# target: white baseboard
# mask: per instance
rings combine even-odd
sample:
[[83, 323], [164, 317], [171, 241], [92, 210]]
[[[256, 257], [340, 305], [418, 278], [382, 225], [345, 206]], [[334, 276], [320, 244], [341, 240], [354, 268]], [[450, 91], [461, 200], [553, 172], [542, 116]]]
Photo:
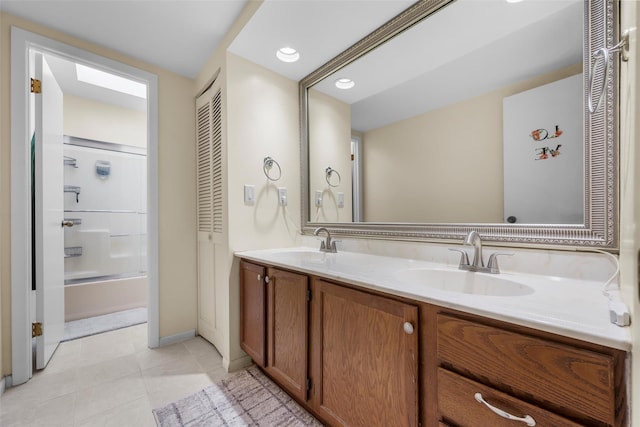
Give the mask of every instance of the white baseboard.
[[160, 347], [173, 344], [193, 338], [196, 336], [194, 328], [190, 330], [186, 331], [176, 334], [169, 336], [164, 337], [160, 337], [159, 342]]
[[234, 372], [242, 369], [252, 365], [253, 361], [248, 355], [246, 355], [231, 361], [223, 357], [223, 368], [228, 372]]
[[3, 377], [0, 381], [0, 397], [3, 393], [4, 395], [5, 390], [9, 388], [11, 385], [12, 380], [11, 376], [5, 376], [7, 377]]

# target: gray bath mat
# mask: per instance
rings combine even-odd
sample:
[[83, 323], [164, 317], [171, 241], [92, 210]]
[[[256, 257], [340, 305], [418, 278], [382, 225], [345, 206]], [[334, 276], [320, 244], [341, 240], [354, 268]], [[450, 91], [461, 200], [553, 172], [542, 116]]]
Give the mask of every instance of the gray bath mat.
[[306, 411], [261, 372], [255, 365], [220, 381], [192, 395], [153, 411], [158, 426], [165, 427], [183, 426], [187, 427], [218, 426], [322, 426], [322, 424]]

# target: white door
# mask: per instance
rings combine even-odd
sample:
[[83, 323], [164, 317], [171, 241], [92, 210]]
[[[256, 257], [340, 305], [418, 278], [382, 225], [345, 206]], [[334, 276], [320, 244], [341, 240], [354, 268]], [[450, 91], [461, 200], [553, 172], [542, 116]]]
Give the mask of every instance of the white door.
[[582, 94], [583, 90], [582, 73], [505, 98], [503, 102], [504, 154], [504, 221], [525, 224], [584, 224], [583, 184], [583, 139], [583, 111]]
[[223, 178], [222, 159], [223, 124], [222, 115], [222, 95], [220, 82], [216, 81], [212, 86], [196, 100], [196, 131], [198, 155], [197, 160], [197, 201], [198, 243], [197, 254], [198, 276], [198, 334], [213, 344], [224, 354], [223, 330], [225, 310], [219, 307], [225, 291], [224, 269], [216, 269], [216, 264], [221, 265], [226, 264], [221, 258], [226, 252], [224, 241], [222, 182]]
[[36, 338], [36, 369], [42, 369], [46, 366], [62, 338], [64, 331], [64, 235], [62, 226], [64, 210], [63, 201], [63, 94], [42, 54], [35, 53], [35, 78], [41, 81], [41, 93], [32, 95], [35, 107], [35, 258], [36, 302], [36, 322], [42, 323], [42, 335]]

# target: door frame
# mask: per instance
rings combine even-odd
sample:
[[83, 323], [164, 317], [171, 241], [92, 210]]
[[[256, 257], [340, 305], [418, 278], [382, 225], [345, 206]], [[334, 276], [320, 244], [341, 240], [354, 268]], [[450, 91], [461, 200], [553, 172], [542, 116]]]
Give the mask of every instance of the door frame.
[[158, 218], [158, 79], [156, 75], [104, 57], [12, 26], [11, 31], [11, 324], [12, 364], [11, 385], [21, 384], [32, 378], [31, 297], [32, 266], [31, 253], [31, 232], [30, 215], [24, 214], [31, 211], [31, 175], [29, 121], [29, 50], [34, 47], [40, 51], [101, 68], [146, 84], [148, 89], [147, 106], [147, 171], [148, 205], [147, 226], [148, 288], [148, 345], [152, 348], [159, 347], [159, 304], [158, 239], [159, 235]]

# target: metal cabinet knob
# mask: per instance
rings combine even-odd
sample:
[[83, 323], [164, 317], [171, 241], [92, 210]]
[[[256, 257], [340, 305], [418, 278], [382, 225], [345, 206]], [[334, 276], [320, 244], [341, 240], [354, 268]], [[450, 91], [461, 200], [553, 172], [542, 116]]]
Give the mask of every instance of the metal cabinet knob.
[[404, 327], [404, 331], [405, 333], [410, 335], [413, 334], [414, 330], [414, 329], [413, 325], [409, 322], [405, 322], [403, 326]]
[[267, 285], [270, 281], [270, 280], [269, 276], [265, 276], [265, 283], [267, 283]]
[[257, 276], [257, 280], [260, 281], [262, 280], [262, 277], [259, 273]]

